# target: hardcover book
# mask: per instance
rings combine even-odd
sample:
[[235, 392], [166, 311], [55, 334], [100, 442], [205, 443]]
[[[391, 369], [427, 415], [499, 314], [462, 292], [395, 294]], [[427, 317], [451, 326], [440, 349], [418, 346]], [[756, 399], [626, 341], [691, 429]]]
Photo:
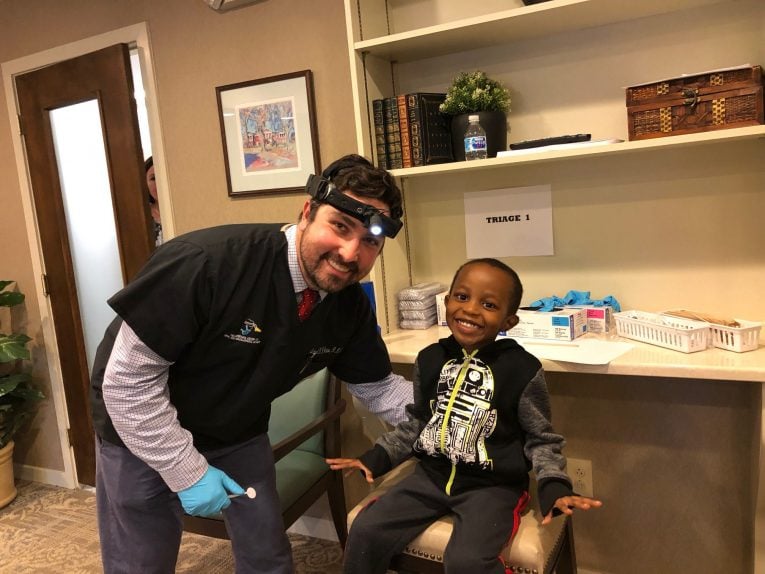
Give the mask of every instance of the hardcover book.
[[409, 121], [410, 141], [410, 146], [412, 158], [412, 167], [423, 166], [422, 157], [421, 119], [419, 109], [419, 104], [417, 98], [418, 94], [414, 93], [406, 94], [407, 106], [407, 112]]
[[403, 167], [401, 149], [401, 141], [398, 111], [398, 107], [397, 96], [384, 98], [383, 105], [383, 112], [385, 131], [388, 169], [397, 169]]
[[409, 120], [407, 106], [407, 96], [403, 94], [397, 96], [397, 100], [399, 119], [400, 137], [401, 143], [402, 165], [403, 168], [412, 167], [411, 135], [409, 125]]
[[413, 166], [426, 165], [451, 162], [453, 158], [450, 129], [448, 117], [439, 111], [439, 106], [445, 100], [446, 94], [442, 93], [418, 93], [407, 94]]
[[376, 164], [378, 168], [384, 169], [388, 169], [388, 162], [386, 146], [385, 127], [383, 109], [383, 99], [375, 99], [372, 103], [374, 130], [374, 137], [376, 156]]

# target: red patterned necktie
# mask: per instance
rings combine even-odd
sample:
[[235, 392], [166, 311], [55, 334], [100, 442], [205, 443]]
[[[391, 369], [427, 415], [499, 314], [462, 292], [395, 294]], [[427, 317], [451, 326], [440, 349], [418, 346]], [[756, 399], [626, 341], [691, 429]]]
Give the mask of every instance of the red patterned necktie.
[[298, 305], [298, 316], [301, 322], [307, 319], [310, 315], [313, 309], [320, 298], [318, 291], [308, 288], [301, 292], [302, 296], [300, 303]]

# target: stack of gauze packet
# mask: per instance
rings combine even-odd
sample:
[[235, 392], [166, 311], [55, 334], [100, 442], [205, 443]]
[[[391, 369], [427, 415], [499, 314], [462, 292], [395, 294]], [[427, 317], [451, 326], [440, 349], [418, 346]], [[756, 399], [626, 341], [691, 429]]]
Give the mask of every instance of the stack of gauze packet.
[[403, 329], [426, 329], [437, 323], [437, 309], [435, 296], [446, 289], [445, 285], [435, 282], [417, 284], [404, 289], [398, 294], [400, 317], [399, 327]]

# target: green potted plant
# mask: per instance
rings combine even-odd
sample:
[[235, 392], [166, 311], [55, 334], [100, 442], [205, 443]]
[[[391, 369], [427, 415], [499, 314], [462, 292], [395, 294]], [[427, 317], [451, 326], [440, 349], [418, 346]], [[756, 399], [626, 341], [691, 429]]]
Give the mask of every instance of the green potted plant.
[[[30, 359], [30, 353], [26, 346], [31, 339], [25, 334], [12, 332], [7, 334], [0, 330], [0, 509], [10, 503], [17, 496], [14, 482], [12, 457], [14, 444], [13, 439], [24, 421], [29, 416], [32, 403], [45, 397], [42, 393], [29, 385], [30, 375], [22, 370], [23, 361]], [[21, 293], [5, 289], [14, 282], [0, 280], [0, 307], [12, 307], [23, 303], [25, 296]]]
[[472, 114], [478, 115], [480, 124], [486, 132], [488, 157], [495, 157], [498, 151], [507, 149], [507, 120], [506, 115], [510, 108], [511, 99], [509, 91], [499, 81], [489, 78], [484, 71], [477, 70], [472, 72], [463, 72], [456, 76], [447, 91], [445, 101], [439, 108], [442, 113], [452, 116], [451, 123], [452, 144], [455, 160], [460, 161], [465, 159], [463, 140], [468, 124], [468, 116]]

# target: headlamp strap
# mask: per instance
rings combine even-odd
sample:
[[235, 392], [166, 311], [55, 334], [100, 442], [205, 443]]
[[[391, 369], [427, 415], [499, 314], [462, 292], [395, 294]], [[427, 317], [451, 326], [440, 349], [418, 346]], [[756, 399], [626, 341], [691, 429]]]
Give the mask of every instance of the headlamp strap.
[[310, 174], [306, 186], [307, 193], [316, 201], [328, 204], [360, 221], [368, 230], [373, 218], [380, 230], [377, 234], [382, 234], [393, 239], [402, 227], [402, 221], [390, 217], [378, 209], [355, 199], [341, 192], [325, 177]]

